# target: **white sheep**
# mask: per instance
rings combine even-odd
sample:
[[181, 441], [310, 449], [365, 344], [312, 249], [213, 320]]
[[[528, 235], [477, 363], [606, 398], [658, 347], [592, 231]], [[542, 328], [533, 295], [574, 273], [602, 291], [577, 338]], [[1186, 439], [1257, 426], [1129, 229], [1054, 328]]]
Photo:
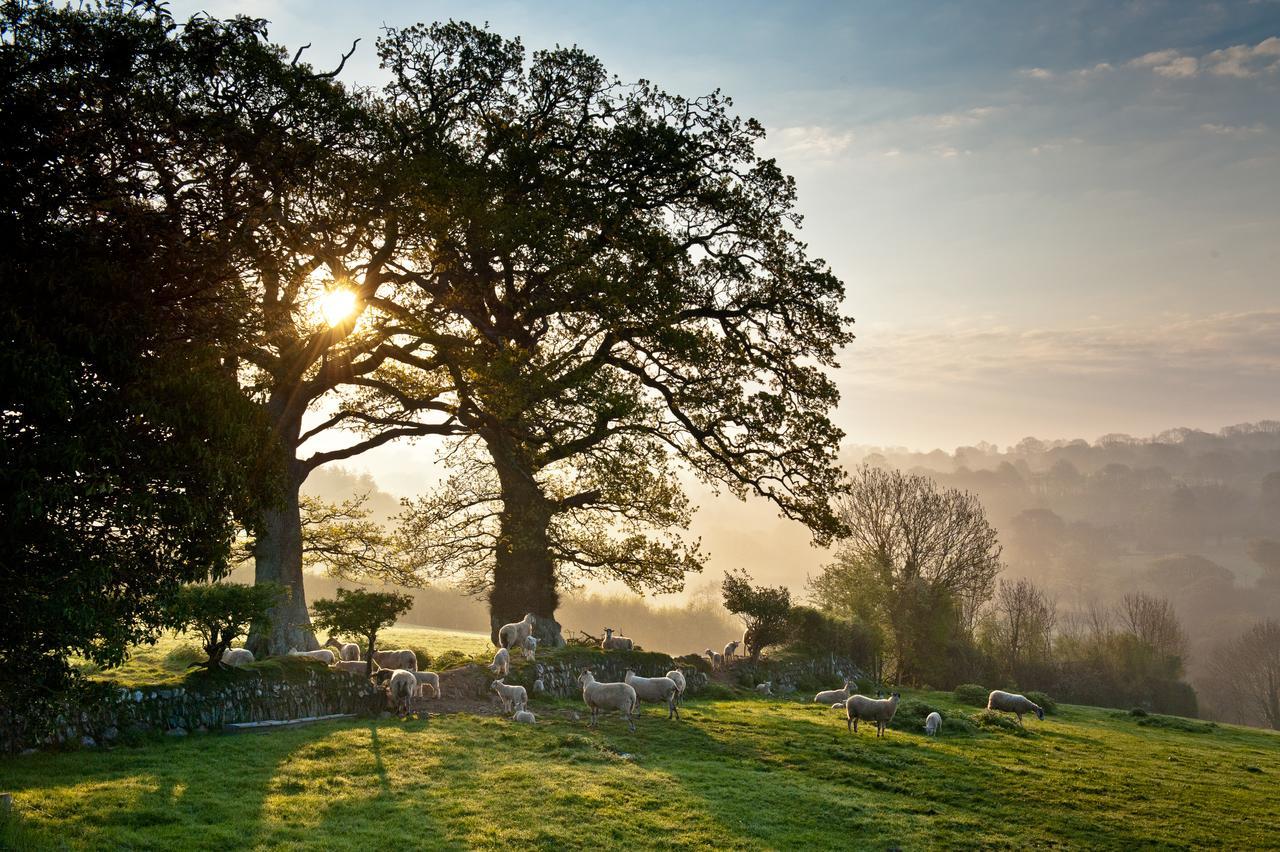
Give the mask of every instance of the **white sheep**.
[[814, 703], [830, 704], [838, 702], [842, 705], [854, 693], [856, 686], [852, 680], [846, 680], [843, 688], [836, 690], [827, 690], [817, 693], [814, 698]]
[[532, 634], [536, 617], [533, 613], [527, 613], [521, 621], [505, 624], [498, 630], [498, 643], [500, 647], [509, 649], [521, 647], [525, 638]]
[[337, 661], [336, 655], [331, 651], [326, 649], [322, 649], [307, 651], [299, 651], [292, 647], [288, 652], [290, 656], [304, 657], [322, 662], [327, 665], [331, 665]]
[[509, 651], [505, 648], [500, 648], [495, 654], [493, 660], [488, 667], [490, 671], [503, 677], [508, 676], [510, 669], [510, 658]]
[[596, 681], [591, 670], [584, 670], [580, 675], [578, 680], [583, 689], [583, 700], [592, 711], [589, 727], [597, 727], [599, 711], [616, 710], [628, 721], [630, 731], [635, 732], [633, 716], [638, 706], [638, 699], [635, 689], [628, 684], [616, 682], [604, 683]]
[[434, 698], [439, 699], [441, 694], [439, 675], [436, 673], [428, 671], [415, 671], [414, 674], [418, 684], [418, 694], [423, 695], [426, 687], [429, 686], [433, 689]]
[[[368, 662], [359, 660], [351, 661], [339, 660], [330, 666], [331, 669], [360, 675], [364, 675], [368, 670]], [[374, 670], [375, 673], [380, 670], [375, 663]]]
[[517, 723], [532, 724], [536, 723], [536, 716], [531, 712], [523, 709], [516, 712], [513, 716], [513, 721]]
[[684, 694], [687, 687], [687, 682], [684, 673], [678, 669], [669, 671], [665, 675], [669, 678], [676, 684], [677, 690], [677, 699], [678, 703], [682, 703]]
[[877, 728], [877, 737], [882, 737], [887, 723], [894, 717], [901, 695], [895, 691], [888, 699], [875, 699], [856, 694], [849, 697], [845, 703], [848, 730], [857, 733], [857, 724], [860, 719], [875, 723]]
[[323, 647], [336, 649], [340, 661], [356, 661], [360, 660], [360, 650], [359, 645], [352, 643], [343, 643], [338, 641], [335, 636], [329, 635]]
[[397, 649], [399, 650], [374, 651], [371, 656], [378, 665], [383, 668], [401, 669], [409, 671], [416, 671], [418, 667], [416, 653], [409, 649]]
[[734, 657], [737, 649], [741, 643], [737, 639], [726, 644], [723, 651], [723, 658], [726, 662]]
[[627, 669], [624, 678], [624, 683], [632, 688], [639, 700], [655, 703], [666, 703], [669, 711], [668, 718], [680, 719], [676, 701], [677, 693], [677, 685], [670, 677], [661, 677], [649, 678], [637, 676], [632, 669]]
[[526, 689], [521, 685], [506, 685], [501, 678], [491, 683], [491, 691], [498, 695], [502, 702], [506, 712], [511, 713], [525, 708], [528, 702]]
[[243, 648], [229, 648], [221, 655], [221, 664], [228, 666], [233, 666], [237, 667], [247, 665], [254, 662], [254, 656], [250, 650]]
[[624, 636], [614, 636], [613, 628], [604, 627], [605, 638], [601, 640], [601, 650], [624, 650], [628, 651], [633, 650], [634, 643], [631, 639]]
[[375, 681], [386, 686], [389, 701], [400, 710], [401, 715], [407, 715], [411, 707], [411, 702], [418, 688], [418, 683], [412, 671], [401, 669], [381, 669], [375, 673]]
[[1022, 716], [1026, 713], [1035, 713], [1040, 721], [1045, 717], [1043, 709], [1022, 695], [994, 689], [989, 695], [987, 709], [991, 710], [1014, 713], [1017, 717], [1018, 725], [1022, 725]]
[[756, 686], [755, 691], [762, 695], [771, 696], [773, 695], [772, 690], [772, 681], [767, 681]]
[[522, 646], [524, 658], [529, 661], [536, 661], [536, 652], [538, 641], [537, 636], [529, 635], [523, 641]]
[[540, 693], [545, 691], [545, 686], [543, 681], [540, 677], [534, 680], [532, 687], [535, 693]]
[[924, 729], [927, 736], [936, 736], [942, 724], [942, 718], [938, 712], [934, 711], [927, 716], [924, 725]]
[[724, 664], [724, 659], [723, 655], [708, 648], [703, 652], [708, 657], [713, 670], [723, 668]]

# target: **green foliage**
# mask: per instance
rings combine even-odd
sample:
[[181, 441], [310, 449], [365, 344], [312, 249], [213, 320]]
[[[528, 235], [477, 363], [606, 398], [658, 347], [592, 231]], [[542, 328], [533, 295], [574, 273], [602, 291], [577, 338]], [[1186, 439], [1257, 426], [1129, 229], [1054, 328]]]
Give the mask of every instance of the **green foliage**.
[[206, 659], [203, 664], [206, 668], [220, 665], [221, 656], [237, 638], [247, 635], [250, 625], [255, 622], [267, 622], [270, 610], [288, 591], [274, 584], [248, 585], [233, 583], [190, 584], [180, 589], [165, 615], [164, 626], [174, 630], [193, 633], [201, 638]]
[[986, 707], [990, 690], [978, 684], [961, 684], [954, 689], [953, 694], [956, 701], [965, 705], [977, 707]]
[[872, 670], [880, 650], [880, 638], [879, 633], [860, 621], [849, 621], [807, 606], [796, 606], [791, 609], [789, 636], [787, 642], [788, 648], [807, 654], [832, 654], [850, 660], [864, 671]]
[[366, 658], [371, 670], [374, 652], [378, 649], [377, 636], [380, 631], [395, 624], [398, 618], [412, 607], [414, 601], [410, 595], [386, 592], [373, 592], [362, 589], [343, 589], [339, 588], [334, 599], [319, 599], [312, 604], [312, 622], [319, 630], [327, 630], [330, 635], [365, 638]]
[[176, 645], [163, 655], [163, 664], [165, 668], [174, 671], [184, 672], [190, 668], [190, 664], [206, 660], [208, 656], [200, 647], [187, 643]]
[[1144, 727], [1151, 727], [1197, 734], [1206, 734], [1215, 732], [1219, 726], [1213, 722], [1205, 722], [1181, 717], [1151, 714], [1138, 719], [1137, 724]]
[[1129, 711], [1129, 715], [1138, 718], [1146, 717], [1149, 715], [1148, 711], [1140, 707], [1134, 707]]
[[970, 716], [974, 724], [980, 729], [987, 731], [1009, 733], [1019, 736], [1030, 736], [1030, 732], [1023, 726], [1018, 724], [1014, 717], [1007, 714], [992, 710], [983, 710]]
[[763, 650], [784, 641], [787, 636], [792, 607], [789, 590], [783, 586], [776, 587], [752, 586], [750, 574], [744, 570], [739, 572], [726, 572], [722, 585], [722, 593], [726, 610], [740, 617], [748, 625], [744, 635], [748, 653], [753, 660], [757, 659]]
[[903, 698], [900, 702], [893, 718], [889, 724], [890, 729], [919, 733], [923, 733], [925, 720], [931, 712], [942, 712], [942, 708], [933, 702], [914, 698]]
[[1041, 691], [1028, 691], [1022, 694], [1034, 703], [1041, 707], [1046, 715], [1056, 715], [1058, 710], [1057, 702], [1052, 699], [1045, 693]]
[[448, 650], [438, 655], [435, 662], [438, 671], [446, 671], [463, 666], [473, 661], [473, 658], [460, 651], [454, 650]]

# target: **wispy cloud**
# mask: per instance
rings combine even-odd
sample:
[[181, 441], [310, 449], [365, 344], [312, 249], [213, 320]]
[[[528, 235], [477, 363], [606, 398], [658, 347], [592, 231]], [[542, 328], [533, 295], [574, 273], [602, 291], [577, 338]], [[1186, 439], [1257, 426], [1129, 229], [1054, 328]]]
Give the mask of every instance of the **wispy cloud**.
[[1257, 123], [1250, 125], [1232, 125], [1217, 123], [1202, 123], [1201, 129], [1214, 135], [1238, 137], [1245, 137], [1254, 136], [1267, 132], [1267, 126], [1261, 123]]
[[852, 130], [839, 131], [820, 126], [797, 126], [781, 128], [770, 133], [772, 145], [780, 154], [815, 159], [828, 159], [838, 156], [849, 148], [855, 141], [855, 134]]
[[[1125, 68], [1148, 71], [1168, 79], [1189, 79], [1207, 74], [1221, 77], [1250, 78], [1280, 72], [1280, 37], [1271, 36], [1254, 45], [1242, 44], [1219, 49], [1200, 55], [1173, 48], [1152, 51], [1131, 59], [1124, 63]], [[1116, 69], [1111, 63], [1101, 62], [1093, 65], [1059, 72], [1040, 67], [1019, 69], [1018, 75], [1032, 79], [1044, 81], [1065, 79], [1082, 80], [1096, 77]]]

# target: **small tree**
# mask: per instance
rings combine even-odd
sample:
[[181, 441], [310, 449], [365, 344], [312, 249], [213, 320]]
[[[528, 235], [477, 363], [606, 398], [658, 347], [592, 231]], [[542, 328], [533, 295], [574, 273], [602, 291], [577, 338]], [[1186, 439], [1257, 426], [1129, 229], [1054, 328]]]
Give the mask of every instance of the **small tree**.
[[750, 574], [744, 570], [739, 573], [726, 573], [722, 586], [725, 606], [728, 611], [738, 616], [745, 625], [744, 641], [751, 659], [755, 662], [764, 649], [785, 640], [792, 608], [789, 589], [782, 587], [752, 586]]
[[357, 589], [338, 589], [336, 599], [321, 599], [314, 602], [312, 615], [313, 623], [319, 628], [328, 630], [332, 634], [342, 634], [363, 637], [367, 644], [367, 675], [372, 676], [372, 667], [378, 631], [390, 626], [413, 606], [413, 598], [406, 594], [375, 592]]
[[265, 620], [282, 597], [288, 594], [288, 589], [275, 584], [248, 585], [235, 583], [189, 584], [180, 589], [173, 604], [168, 611], [165, 626], [175, 630], [198, 633], [202, 640], [207, 660], [190, 664], [208, 669], [223, 666], [221, 659], [223, 654], [237, 638], [246, 636], [252, 623]]

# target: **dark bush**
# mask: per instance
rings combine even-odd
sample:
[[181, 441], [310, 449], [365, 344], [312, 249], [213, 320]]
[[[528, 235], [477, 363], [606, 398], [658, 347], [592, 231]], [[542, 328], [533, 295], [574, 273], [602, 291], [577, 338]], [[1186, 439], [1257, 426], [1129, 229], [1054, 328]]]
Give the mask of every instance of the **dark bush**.
[[915, 699], [905, 699], [900, 702], [893, 718], [889, 723], [889, 727], [895, 730], [908, 731], [923, 733], [925, 719], [931, 712], [941, 712], [939, 707], [923, 700]]
[[1046, 715], [1056, 715], [1058, 710], [1058, 704], [1045, 693], [1041, 691], [1027, 691], [1024, 696], [1039, 706], [1040, 706]]
[[1214, 732], [1217, 728], [1216, 723], [1199, 721], [1172, 716], [1154, 715], [1149, 715], [1138, 719], [1137, 724], [1144, 727], [1152, 727], [1191, 733], [1198, 733], [1202, 734]]
[[787, 649], [807, 655], [820, 655], [831, 654], [850, 660], [862, 670], [871, 670], [880, 643], [877, 633], [862, 622], [850, 621], [832, 616], [808, 606], [794, 606], [791, 611], [789, 627], [790, 637], [787, 643]]
[[960, 703], [969, 706], [982, 707], [986, 706], [990, 690], [978, 684], [967, 683], [957, 686], [953, 693], [955, 700]]
[[1144, 708], [1138, 707], [1134, 707], [1129, 711], [1129, 715], [1135, 717], [1140, 717], [1138, 718], [1146, 717], [1150, 714]]
[[457, 650], [449, 650], [440, 654], [435, 663], [437, 667], [436, 671], [445, 671], [457, 668], [465, 665], [471, 662], [471, 658], [462, 652]]
[[1015, 721], [1013, 717], [996, 711], [983, 710], [970, 716], [973, 723], [979, 728], [991, 731], [1005, 732], [1020, 736], [1030, 736], [1029, 732]]

